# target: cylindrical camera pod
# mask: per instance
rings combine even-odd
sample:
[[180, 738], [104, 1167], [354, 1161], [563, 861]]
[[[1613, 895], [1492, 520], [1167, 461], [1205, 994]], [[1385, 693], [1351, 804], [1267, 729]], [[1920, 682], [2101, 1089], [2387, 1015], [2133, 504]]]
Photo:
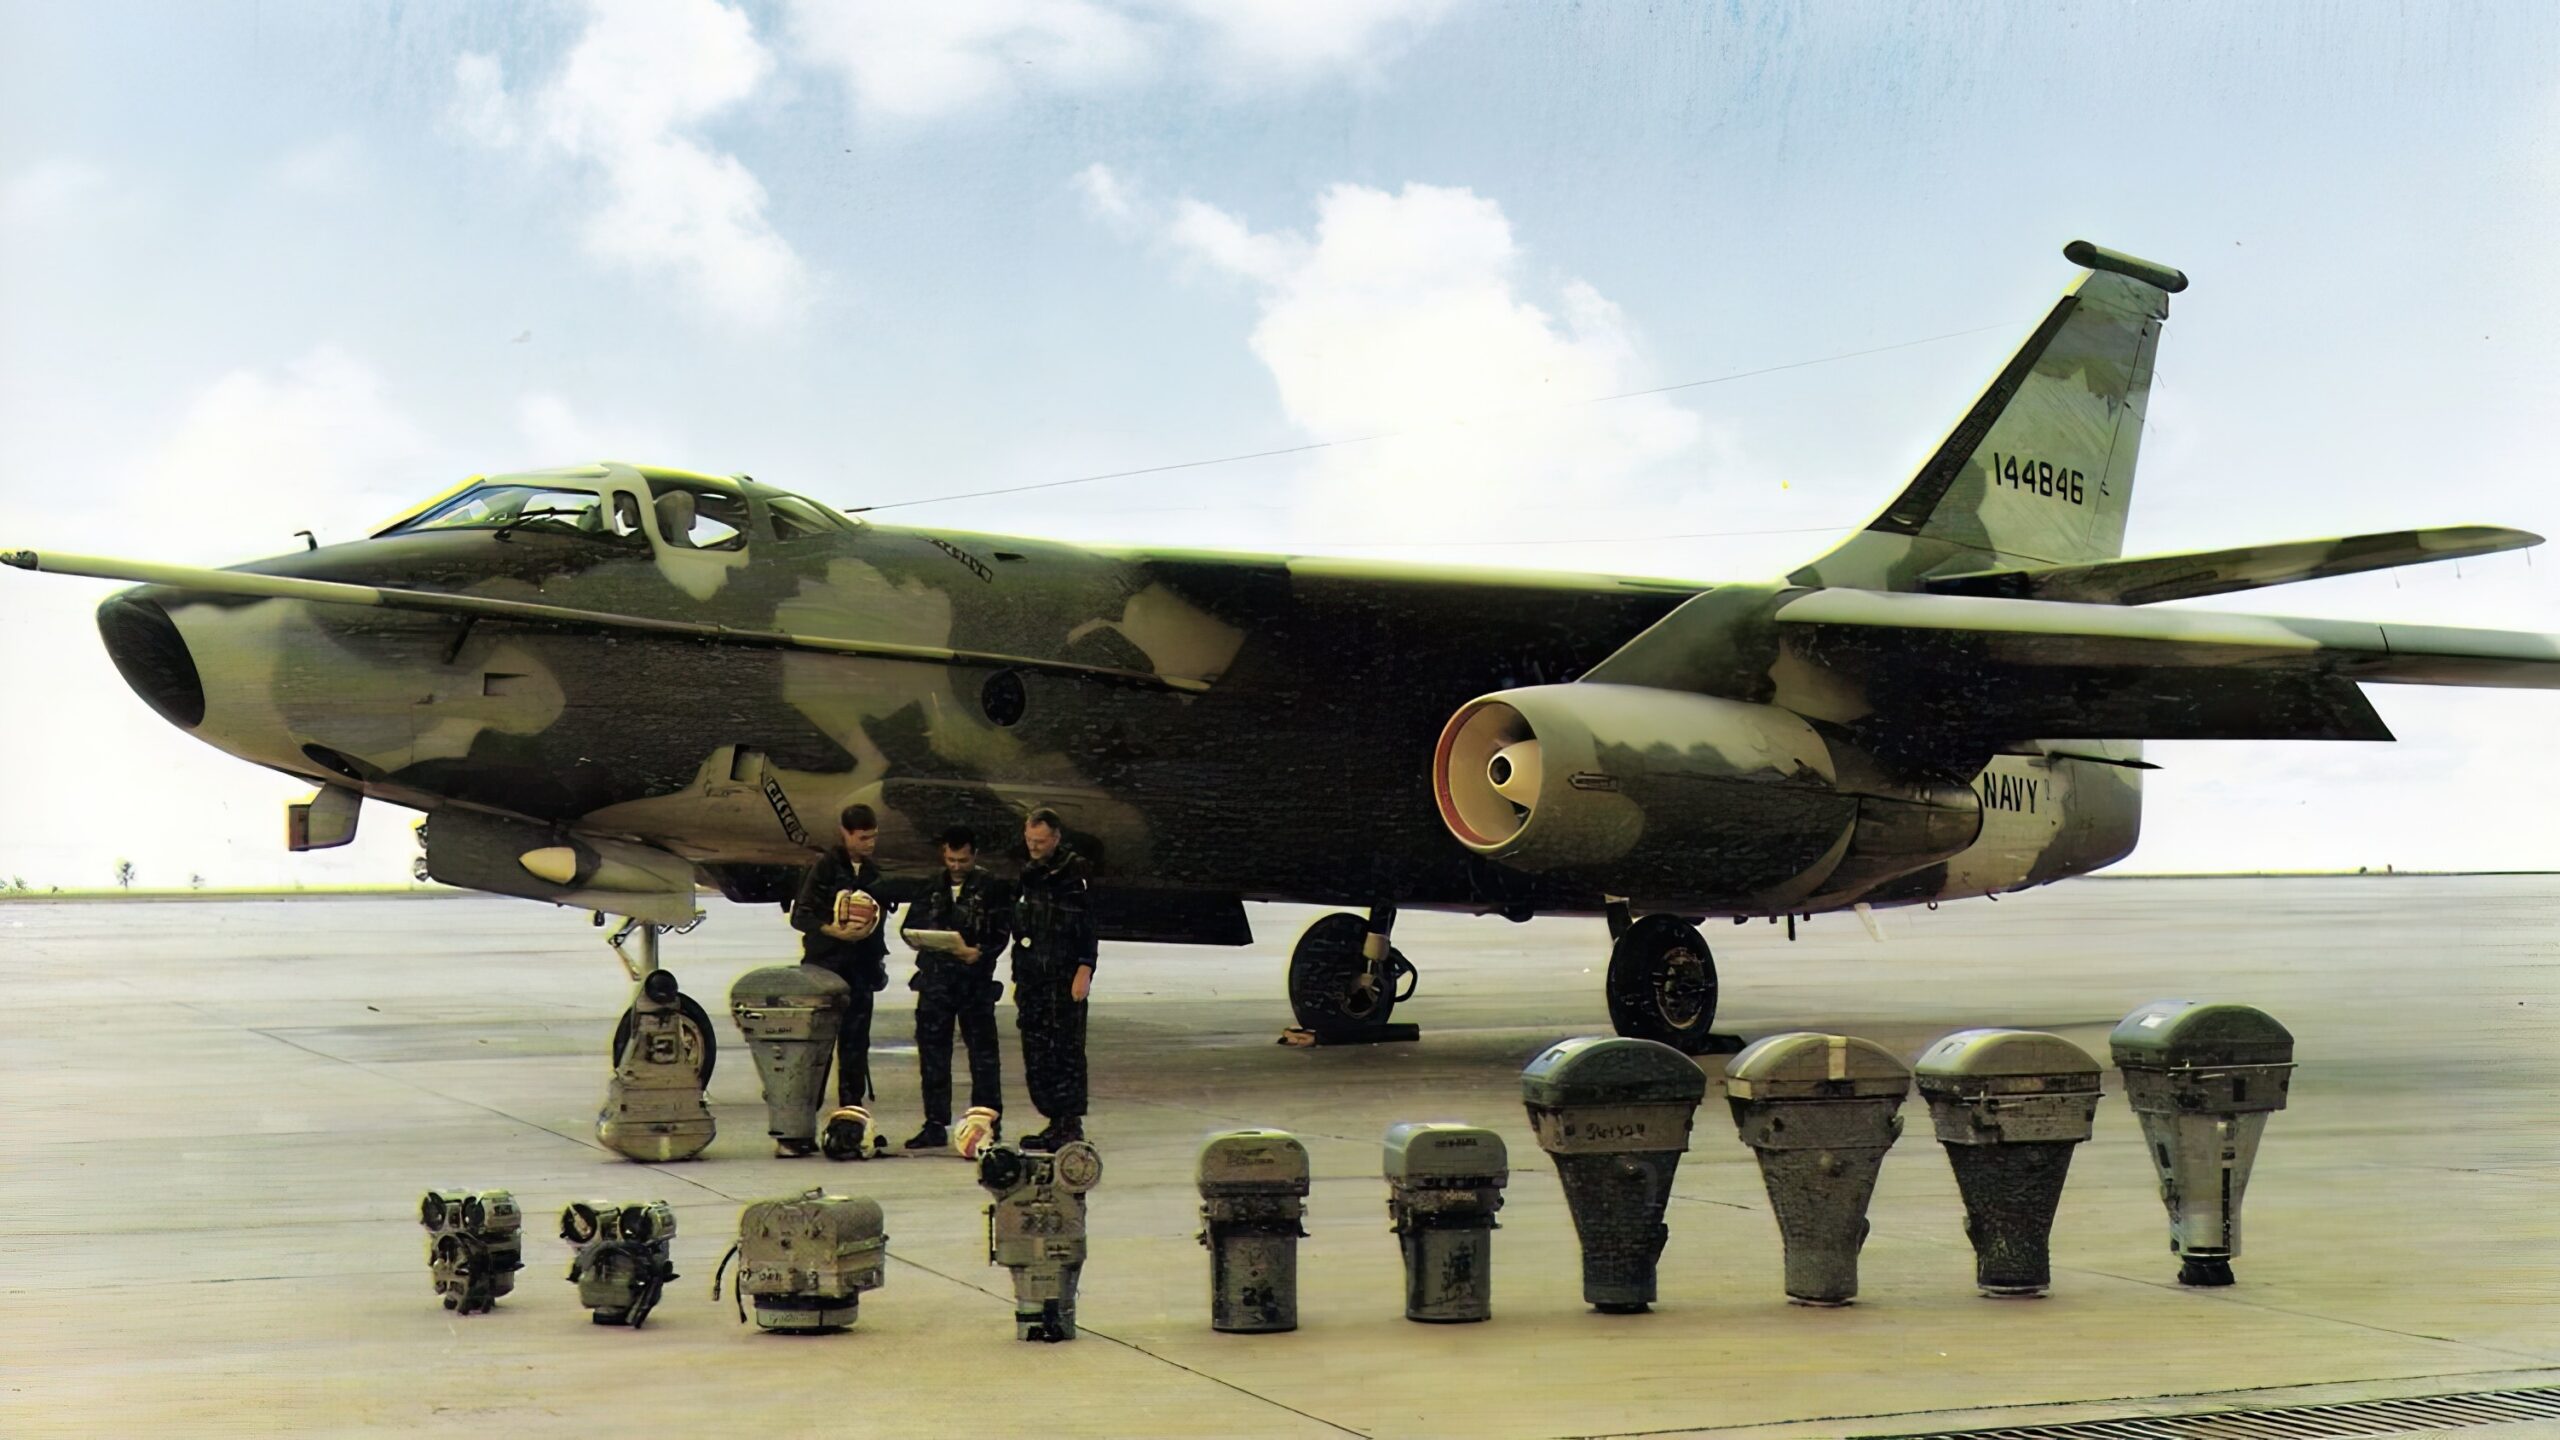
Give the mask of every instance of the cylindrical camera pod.
[[581, 1303], [591, 1310], [593, 1324], [641, 1327], [662, 1296], [666, 1281], [679, 1278], [671, 1263], [670, 1250], [677, 1219], [665, 1201], [617, 1205], [603, 1200], [571, 1203], [561, 1212], [561, 1238], [578, 1250], [565, 1277], [578, 1285]]
[[445, 1308], [464, 1315], [487, 1312], [513, 1288], [515, 1272], [521, 1269], [521, 1212], [511, 1194], [503, 1189], [477, 1192], [453, 1189], [425, 1192], [420, 1203], [420, 1224], [429, 1233], [427, 1256], [432, 1283]]
[[1865, 1039], [1811, 1032], [1795, 1032], [1762, 1038], [1733, 1057], [1727, 1066], [1727, 1095], [1741, 1138], [1756, 1153], [1784, 1244], [1785, 1291], [1791, 1303], [1825, 1306], [1847, 1305], [1857, 1294], [1857, 1259], [1869, 1229], [1866, 1212], [1884, 1156], [1903, 1128], [1897, 1112], [1910, 1090], [1911, 1074], [1897, 1058]]
[[1482, 1321], [1490, 1318], [1491, 1242], [1507, 1179], [1507, 1152], [1498, 1133], [1461, 1124], [1420, 1122], [1393, 1125], [1384, 1137], [1383, 1172], [1389, 1187], [1388, 1207], [1392, 1230], [1399, 1238], [1405, 1270], [1406, 1318], [1420, 1322], [1449, 1323]]
[[1222, 1333], [1290, 1332], [1298, 1327], [1297, 1241], [1306, 1234], [1302, 1224], [1310, 1182], [1309, 1160], [1302, 1144], [1293, 1136], [1277, 1130], [1255, 1129], [1215, 1133], [1205, 1139], [1196, 1163], [1204, 1227], [1196, 1236], [1211, 1254], [1211, 1326]]
[[844, 979], [817, 966], [789, 965], [760, 968], [746, 973], [735, 982], [730, 993], [731, 1014], [755, 1061], [768, 1114], [768, 1133], [782, 1145], [803, 1155], [817, 1147], [817, 1117], [826, 1073], [851, 992]]
[[1977, 1287], [1987, 1296], [2041, 1296], [2050, 1286], [2049, 1236], [2075, 1146], [2089, 1138], [2100, 1093], [2100, 1065], [2083, 1051], [2053, 1034], [2002, 1029], [1974, 1029], [1946, 1035], [1923, 1052], [1914, 1073], [1966, 1205], [1966, 1233], [1977, 1254]]
[[633, 1028], [619, 1058], [598, 1123], [598, 1137], [610, 1148], [636, 1161], [663, 1162], [694, 1158], [713, 1141], [716, 1126], [704, 1102], [701, 1073], [702, 1039], [682, 1011], [680, 991], [673, 973], [657, 969], [644, 979], [633, 1008]]
[[[860, 1293], [885, 1284], [886, 1221], [880, 1206], [870, 1198], [827, 1195], [815, 1187], [797, 1197], [753, 1203], [742, 1210], [737, 1248], [736, 1295], [753, 1303], [755, 1323], [766, 1331], [832, 1332], [857, 1323]], [[714, 1297], [721, 1283], [715, 1274]]]
[[1068, 1142], [1053, 1153], [1024, 1152], [1003, 1144], [989, 1146], [978, 1158], [978, 1182], [995, 1197], [987, 1210], [989, 1262], [1011, 1269], [1016, 1293], [1017, 1338], [1027, 1341], [1059, 1342], [1075, 1339], [1075, 1295], [1086, 1250], [1086, 1193], [1097, 1185], [1102, 1171], [1100, 1152], [1087, 1141]]
[[1581, 1245], [1585, 1301], [1604, 1313], [1639, 1313], [1648, 1309], [1656, 1294], [1656, 1266], [1667, 1239], [1664, 1215], [1681, 1153], [1687, 1149], [1696, 1108], [1705, 1094], [1705, 1076], [1690, 1058], [1666, 1044], [1632, 1037], [1593, 1036], [1568, 1039], [1543, 1052], [1522, 1071], [1523, 1100], [1540, 1147], [1553, 1157]]
[[2128, 1014], [2110, 1035], [2111, 1058], [2124, 1074], [2129, 1102], [2140, 1120], [2171, 1224], [2171, 1250], [2181, 1257], [2180, 1284], [2221, 1287], [2232, 1283], [2231, 1260], [2239, 1254], [2242, 1200], [2268, 1113], [2285, 1108], [2293, 1064], [2293, 1040], [2288, 1030], [2262, 1011], [2243, 1005], [2162, 999]]

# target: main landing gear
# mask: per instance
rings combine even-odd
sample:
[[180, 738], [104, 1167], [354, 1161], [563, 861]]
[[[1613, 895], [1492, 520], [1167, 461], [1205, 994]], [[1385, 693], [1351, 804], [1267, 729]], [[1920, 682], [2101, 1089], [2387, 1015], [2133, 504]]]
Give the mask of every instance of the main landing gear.
[[1620, 1035], [1655, 1040], [1694, 1056], [1739, 1049], [1737, 1037], [1716, 1034], [1710, 1029], [1718, 1004], [1718, 980], [1711, 952], [1697, 928], [1674, 914], [1650, 914], [1637, 919], [1625, 902], [1611, 902], [1607, 913], [1613, 942], [1606, 983], [1607, 1002], [1615, 1031]]
[[1389, 1023], [1395, 1005], [1412, 997], [1418, 978], [1416, 968], [1388, 943], [1396, 911], [1392, 905], [1380, 904], [1366, 918], [1344, 911], [1321, 916], [1299, 937], [1290, 957], [1287, 982], [1289, 998], [1298, 1026], [1318, 1043], [1349, 1043], [1416, 1038], [1416, 1027]]
[[[606, 939], [634, 983], [645, 982], [651, 974], [661, 973], [658, 958], [659, 938], [663, 933], [686, 934], [702, 921], [699, 912], [691, 923], [671, 928], [627, 918]], [[679, 993], [676, 999], [684, 1023], [698, 1035], [700, 1057], [699, 1077], [707, 1087], [717, 1063], [717, 1034], [705, 1010], [689, 995]], [[636, 1004], [625, 1009], [617, 1024], [608, 1058], [618, 1070], [636, 1025]], [[594, 922], [601, 927], [604, 917], [599, 911]], [[635, 942], [626, 950], [625, 941]]]

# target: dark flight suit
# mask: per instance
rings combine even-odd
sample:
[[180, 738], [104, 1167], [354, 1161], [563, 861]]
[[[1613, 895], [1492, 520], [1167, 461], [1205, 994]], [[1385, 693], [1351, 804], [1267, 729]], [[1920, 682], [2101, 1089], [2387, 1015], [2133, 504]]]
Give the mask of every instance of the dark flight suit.
[[1086, 1002], [1073, 999], [1070, 990], [1076, 969], [1096, 964], [1097, 939], [1089, 909], [1088, 866], [1062, 839], [1047, 861], [1027, 864], [1015, 892], [1013, 977], [1027, 1083], [1034, 1106], [1055, 1125], [1077, 1122], [1086, 1111]]
[[[855, 865], [840, 848], [828, 850], [810, 867], [789, 914], [792, 926], [804, 935], [802, 963], [827, 969], [845, 980], [852, 993], [837, 1041], [836, 1088], [839, 1105], [868, 1105], [867, 1051], [875, 994], [886, 986], [887, 933], [892, 906], [879, 895], [880, 871], [868, 861]], [[880, 923], [868, 936], [844, 941], [821, 932], [834, 919], [835, 895], [844, 890], [866, 891], [880, 904]]]
[[982, 953], [974, 964], [944, 951], [919, 950], [911, 987], [918, 992], [915, 1025], [925, 1122], [946, 1129], [951, 1122], [951, 1072], [954, 1023], [969, 1053], [971, 1106], [1002, 1111], [1001, 1055], [994, 1010], [1003, 986], [995, 977], [997, 960], [1006, 946], [1011, 919], [1011, 896], [1002, 879], [983, 870], [972, 869], [955, 892], [947, 872], [909, 906], [904, 924], [908, 930], [954, 931]]

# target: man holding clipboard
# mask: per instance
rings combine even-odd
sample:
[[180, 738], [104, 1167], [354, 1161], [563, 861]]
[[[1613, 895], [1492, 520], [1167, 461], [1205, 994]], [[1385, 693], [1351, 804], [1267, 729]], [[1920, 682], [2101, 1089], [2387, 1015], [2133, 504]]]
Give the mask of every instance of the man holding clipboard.
[[902, 1146], [909, 1151], [939, 1149], [950, 1143], [952, 1037], [955, 1023], [969, 1053], [971, 1107], [1002, 1110], [1001, 1062], [994, 1008], [1003, 986], [995, 977], [997, 960], [1006, 947], [1012, 896], [1001, 879], [976, 867], [977, 838], [967, 827], [955, 826], [942, 835], [939, 849], [946, 873], [909, 906], [902, 936], [918, 952], [912, 986], [918, 993], [915, 1020], [924, 1113], [924, 1127]]

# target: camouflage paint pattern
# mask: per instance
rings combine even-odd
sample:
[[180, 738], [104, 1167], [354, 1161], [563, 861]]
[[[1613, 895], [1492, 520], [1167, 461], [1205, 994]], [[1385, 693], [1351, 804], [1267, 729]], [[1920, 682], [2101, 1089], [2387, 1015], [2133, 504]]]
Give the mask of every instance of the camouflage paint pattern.
[[[1595, 912], [1615, 897], [1682, 914], [1778, 914], [1984, 895], [2091, 871], [2128, 853], [2139, 831], [2141, 738], [2389, 738], [2356, 682], [2560, 685], [2560, 642], [2548, 636], [2129, 609], [2126, 605], [2529, 544], [2536, 537], [2475, 527], [2119, 561], [2150, 374], [2175, 272], [2079, 246], [2084, 273], [1903, 490], [1864, 529], [1780, 583], [1745, 585], [1070, 544], [855, 520], [753, 480], [609, 463], [473, 481], [363, 540], [216, 571], [13, 551], [8, 564], [144, 582], [101, 606], [101, 632], [128, 682], [170, 720], [242, 759], [425, 813], [429, 869], [457, 883], [656, 919], [690, 914], [693, 873], [742, 898], [776, 899], [849, 801], [880, 810], [884, 868], [918, 879], [933, 870], [932, 836], [956, 822], [1011, 843], [1028, 808], [1054, 806], [1105, 881], [1105, 934], [1241, 938], [1240, 898], [1526, 912]], [[437, 525], [438, 507], [507, 482], [597, 497], [582, 513], [494, 527]], [[1541, 773], [1506, 796], [1485, 770], [1493, 751], [1526, 741]]]
[[2503, 527], [2463, 526], [2369, 534], [2338, 539], [2240, 547], [2064, 565], [1935, 575], [1922, 583], [1929, 592], [2117, 605], [2145, 605], [2191, 599], [2429, 561], [2467, 558], [2540, 544], [2542, 536]]

